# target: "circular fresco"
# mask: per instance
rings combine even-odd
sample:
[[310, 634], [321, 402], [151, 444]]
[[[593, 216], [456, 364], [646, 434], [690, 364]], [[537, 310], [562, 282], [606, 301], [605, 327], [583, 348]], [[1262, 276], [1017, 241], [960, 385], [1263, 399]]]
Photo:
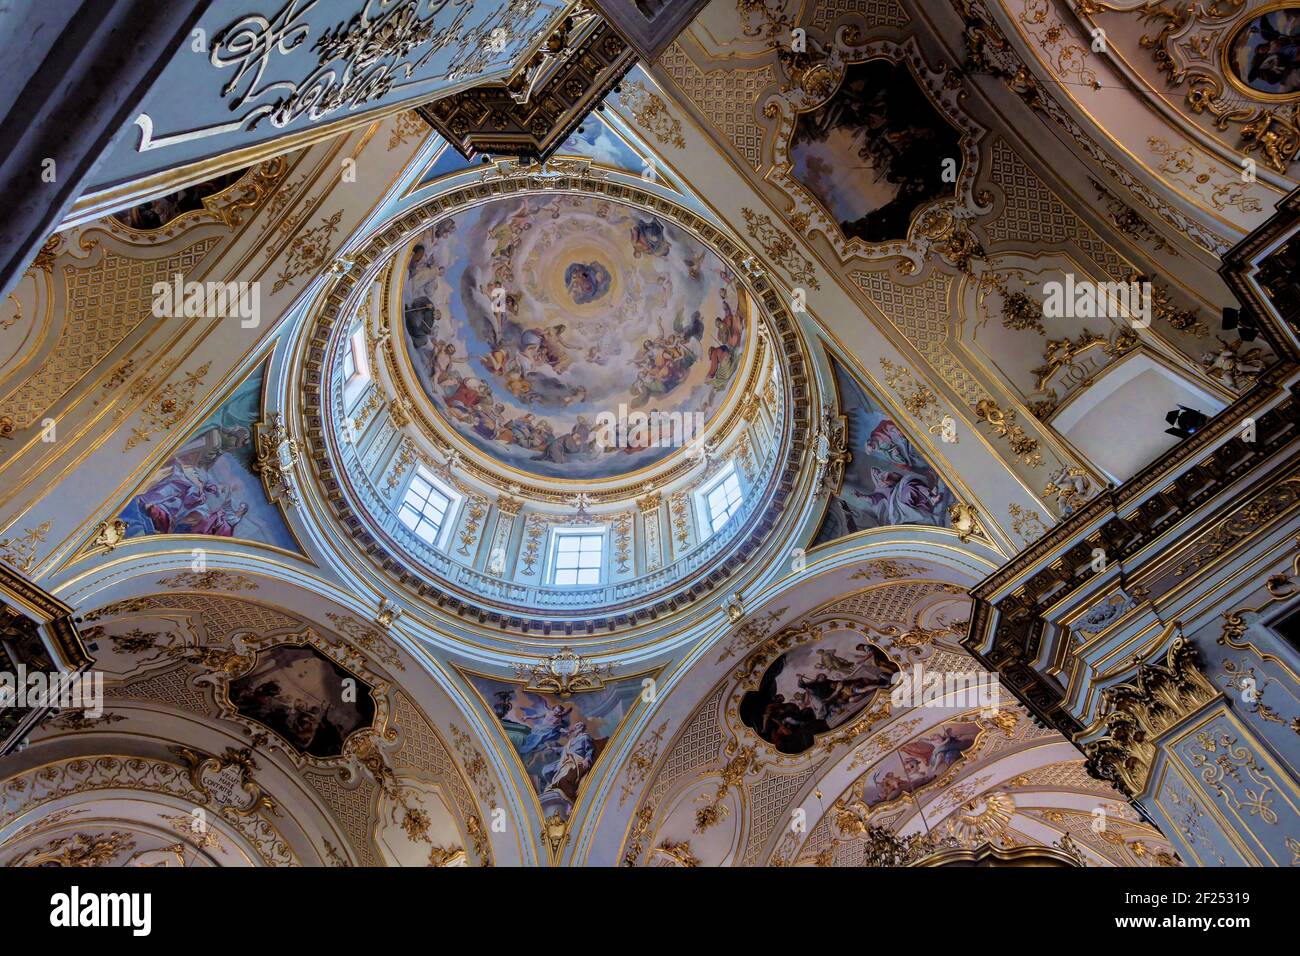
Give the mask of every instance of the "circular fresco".
[[438, 413], [458, 435], [510, 468], [544, 477], [583, 480], [615, 478], [654, 465], [703, 432], [724, 404], [744, 361], [749, 304], [731, 272], [703, 244], [673, 224], [634, 207], [584, 195], [510, 197], [474, 207], [437, 223], [414, 241], [408, 251], [402, 301], [406, 346], [416, 375]]
[[1234, 31], [1224, 48], [1225, 73], [1247, 93], [1266, 100], [1287, 100], [1300, 96], [1300, 5], [1284, 4], [1265, 10], [1246, 20]]

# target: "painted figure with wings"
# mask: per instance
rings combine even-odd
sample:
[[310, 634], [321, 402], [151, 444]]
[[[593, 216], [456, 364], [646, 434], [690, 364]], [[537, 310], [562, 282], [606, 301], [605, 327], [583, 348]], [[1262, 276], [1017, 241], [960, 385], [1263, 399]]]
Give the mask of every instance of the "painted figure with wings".
[[531, 731], [528, 737], [520, 746], [520, 753], [527, 754], [544, 749], [559, 741], [566, 735], [573, 712], [573, 707], [558, 704], [550, 705], [544, 699], [535, 695], [528, 695], [534, 703], [518, 705]]

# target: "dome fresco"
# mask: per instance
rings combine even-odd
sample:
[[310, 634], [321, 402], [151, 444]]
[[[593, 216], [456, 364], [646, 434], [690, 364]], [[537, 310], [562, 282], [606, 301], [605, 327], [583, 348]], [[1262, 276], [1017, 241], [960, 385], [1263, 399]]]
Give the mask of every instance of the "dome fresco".
[[415, 374], [438, 414], [457, 435], [510, 468], [537, 476], [576, 480], [606, 479], [626, 475], [662, 461], [704, 429], [725, 404], [747, 353], [749, 306], [742, 289], [717, 256], [681, 228], [634, 207], [590, 196], [561, 195], [494, 200], [440, 221], [412, 242], [406, 257], [402, 296], [404, 340]]

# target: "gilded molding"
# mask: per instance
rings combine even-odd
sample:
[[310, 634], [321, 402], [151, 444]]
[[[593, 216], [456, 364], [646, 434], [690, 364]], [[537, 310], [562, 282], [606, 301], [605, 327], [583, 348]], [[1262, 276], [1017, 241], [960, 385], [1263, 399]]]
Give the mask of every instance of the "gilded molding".
[[1172, 206], [1118, 162], [1085, 131], [1069, 110], [1038, 82], [1029, 66], [1018, 55], [987, 8], [984, 0], [951, 0], [966, 25], [963, 37], [966, 48], [965, 71], [997, 77], [1032, 109], [1058, 125], [1077, 145], [1083, 153], [1123, 185], [1179, 233], [1185, 235], [1203, 249], [1220, 256], [1229, 249], [1230, 242]]
[[775, 224], [769, 215], [759, 214], [747, 207], [741, 209], [748, 235], [759, 243], [766, 256], [785, 270], [797, 285], [805, 285], [815, 290], [821, 289], [813, 262], [799, 252], [796, 242]]
[[825, 408], [813, 442], [813, 447], [817, 470], [814, 480], [818, 495], [823, 497], [838, 494], [842, 485], [845, 469], [852, 459], [852, 454], [848, 448], [848, 420], [846, 416], [834, 414], [829, 408]]
[[20, 535], [7, 536], [0, 540], [0, 559], [12, 565], [18, 572], [25, 574], [31, 571], [37, 560], [36, 550], [45, 540], [52, 526], [52, 520], [48, 519], [33, 528], [25, 528]]
[[254, 456], [250, 466], [252, 472], [260, 477], [267, 496], [271, 502], [284, 503], [295, 506], [300, 502], [294, 472], [298, 459], [298, 443], [288, 435], [281, 413], [273, 411], [265, 421], [253, 424]]
[[613, 664], [598, 664], [576, 654], [567, 646], [540, 663], [532, 664], [518, 663], [514, 665], [518, 679], [528, 681], [523, 690], [540, 693], [552, 693], [566, 699], [574, 693], [598, 690], [604, 687], [604, 682], [613, 677]]
[[1210, 529], [1198, 539], [1191, 556], [1175, 568], [1174, 577], [1181, 577], [1214, 563], [1240, 543], [1257, 534], [1277, 518], [1294, 509], [1300, 501], [1300, 475], [1293, 475], [1262, 490], [1260, 494], [1241, 508], [1212, 525]]
[[148, 398], [141, 412], [142, 423], [132, 428], [123, 450], [130, 451], [141, 443], [150, 441], [155, 434], [170, 431], [173, 427], [186, 421], [198, 400], [198, 391], [211, 366], [211, 362], [205, 362], [201, 367], [184, 373], [180, 379], [166, 382]]
[[682, 134], [682, 126], [679, 120], [671, 115], [664, 100], [638, 80], [624, 85], [620, 98], [630, 111], [637, 124], [652, 134], [660, 144], [667, 145], [680, 150], [685, 148], [685, 141]]
[[1035, 468], [1040, 467], [1043, 463], [1038, 440], [1029, 435], [1016, 421], [1017, 414], [1014, 409], [1002, 410], [994, 399], [986, 397], [977, 402], [974, 408], [977, 418], [991, 427], [996, 436], [1007, 440], [1012, 454], [1026, 465]]
[[[1158, 71], [1164, 74], [1171, 89], [1186, 88], [1185, 104], [1194, 114], [1208, 114], [1219, 131], [1237, 127], [1241, 151], [1247, 154], [1259, 151], [1269, 166], [1284, 175], [1300, 150], [1300, 117], [1294, 104], [1277, 103], [1282, 97], [1266, 95], [1241, 84], [1228, 63], [1228, 53], [1233, 37], [1249, 20], [1263, 12], [1258, 5], [1246, 4], [1246, 0], [1217, 0], [1204, 4], [1190, 4], [1174, 0], [1151, 0], [1139, 7], [1118, 6], [1099, 0], [1081, 0], [1078, 13], [1090, 17], [1102, 12], [1120, 12], [1138, 17], [1145, 23], [1159, 25], [1158, 32], [1141, 36], [1141, 46], [1148, 50]], [[1195, 44], [1219, 47], [1217, 63], [1211, 68], [1188, 64], [1186, 53]], [[1271, 101], [1271, 105], [1252, 106], [1247, 100]]]
[[216, 804], [223, 815], [228, 812], [240, 816], [250, 816], [264, 811], [273, 816], [279, 816], [276, 804], [255, 780], [253, 774], [258, 765], [253, 755], [254, 747], [260, 746], [266, 739], [263, 735], [252, 741], [250, 746], [242, 748], [227, 747], [222, 755], [216, 756], [179, 745], [172, 746], [170, 750], [181, 759], [194, 789], [203, 795], [206, 802]]
[[[1129, 797], [1135, 798], [1144, 792], [1157, 755], [1157, 738], [1171, 727], [1200, 710], [1220, 696], [1201, 669], [1199, 654], [1194, 646], [1179, 634], [1168, 647], [1162, 663], [1151, 659], [1135, 661], [1134, 676], [1127, 682], [1111, 686], [1102, 692], [1103, 709], [1098, 723], [1074, 737], [1085, 753], [1089, 774], [1112, 784]], [[1169, 630], [1177, 630], [1180, 625], [1176, 621]], [[1102, 736], [1087, 740], [1099, 731]]]

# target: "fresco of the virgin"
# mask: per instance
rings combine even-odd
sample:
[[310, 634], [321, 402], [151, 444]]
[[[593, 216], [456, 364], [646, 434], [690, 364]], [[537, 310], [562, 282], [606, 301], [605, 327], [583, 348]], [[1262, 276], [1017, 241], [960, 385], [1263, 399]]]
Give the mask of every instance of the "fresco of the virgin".
[[876, 59], [847, 67], [843, 82], [832, 98], [815, 110], [798, 116], [790, 146], [794, 175], [819, 199], [847, 238], [874, 243], [906, 238], [913, 214], [920, 205], [944, 193], [955, 194], [955, 183], [944, 181], [945, 159], [960, 164], [959, 136], [922, 91], [906, 64]]
[[674, 452], [670, 444], [637, 445], [613, 440], [599, 425], [602, 415], [617, 417], [620, 411], [688, 415], [701, 428], [725, 405], [746, 353], [748, 303], [735, 278], [715, 255], [683, 230], [646, 212], [598, 198], [562, 195], [495, 200], [439, 222], [410, 244], [402, 299], [406, 345], [414, 371], [437, 412], [463, 439], [515, 469], [544, 476], [577, 480], [614, 477], [654, 464]]
[[893, 421], [881, 411], [848, 371], [832, 360], [843, 413], [848, 418], [848, 447], [853, 457], [846, 467], [840, 493], [833, 495], [813, 545], [826, 543], [842, 536], [885, 525], [915, 524], [950, 527], [949, 509], [957, 500], [927, 460], [916, 450]]
[[862, 711], [880, 691], [888, 688], [898, 668], [882, 650], [867, 641], [858, 631], [840, 630], [780, 655], [765, 671], [756, 690], [745, 692], [738, 709], [742, 721], [781, 753], [796, 755], [810, 748], [818, 735], [842, 725]]

